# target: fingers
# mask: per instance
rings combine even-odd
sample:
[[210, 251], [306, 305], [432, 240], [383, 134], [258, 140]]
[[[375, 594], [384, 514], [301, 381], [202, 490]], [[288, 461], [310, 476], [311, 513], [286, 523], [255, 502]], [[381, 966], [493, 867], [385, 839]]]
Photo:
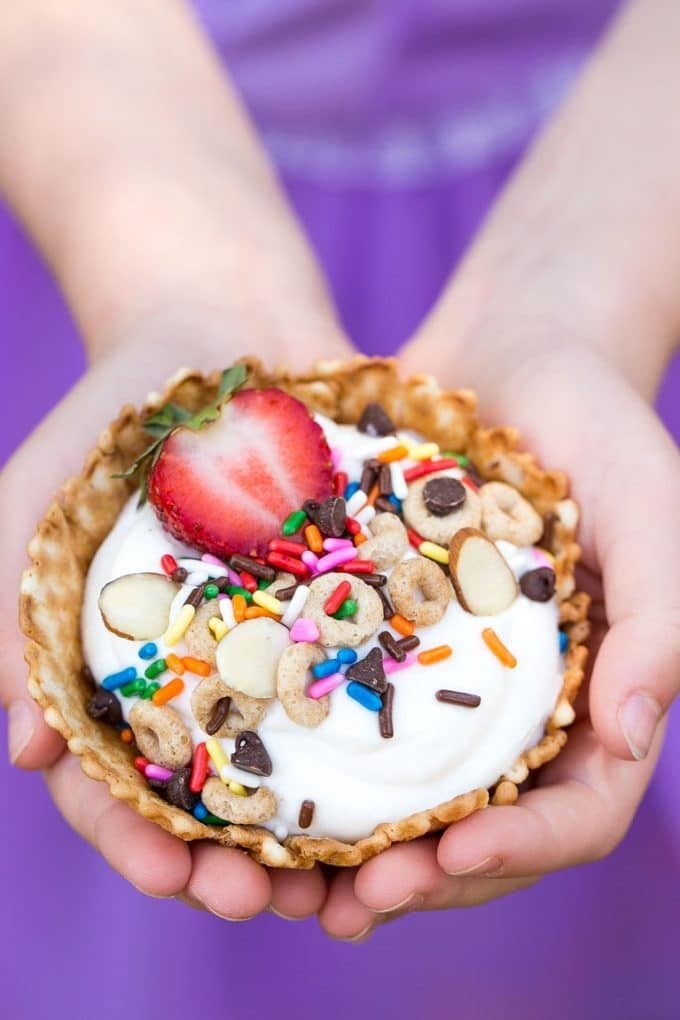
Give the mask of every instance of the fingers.
[[143, 818], [127, 805], [113, 798], [106, 785], [87, 778], [81, 770], [79, 760], [66, 753], [46, 775], [46, 781], [57, 806], [68, 823], [94, 847], [98, 850], [113, 868], [142, 892], [152, 896], [172, 896], [184, 889], [191, 873], [191, 855], [187, 845], [152, 822]]
[[244, 851], [207, 843], [194, 843], [191, 848], [192, 864], [191, 874], [186, 890], [190, 898], [195, 899], [210, 912], [225, 920], [236, 921], [246, 920], [258, 914], [268, 906], [271, 900], [272, 889], [268, 873], [265, 868], [258, 864]]
[[45, 723], [42, 711], [36, 703], [31, 700], [26, 692], [17, 693], [12, 690], [4, 689], [3, 698], [9, 698], [8, 704], [8, 755], [11, 763], [26, 769], [37, 769], [51, 766], [64, 753], [65, 743], [59, 734]]
[[355, 869], [341, 869], [335, 874], [330, 883], [326, 900], [319, 914], [319, 921], [323, 929], [332, 937], [339, 940], [357, 942], [368, 936], [376, 922], [375, 915], [371, 909], [359, 901], [354, 892]]
[[309, 871], [280, 869], [273, 869], [269, 871], [271, 887], [271, 900], [270, 909], [279, 916], [288, 920], [301, 920], [319, 912], [325, 902], [327, 891], [327, 885], [321, 867], [317, 865]]

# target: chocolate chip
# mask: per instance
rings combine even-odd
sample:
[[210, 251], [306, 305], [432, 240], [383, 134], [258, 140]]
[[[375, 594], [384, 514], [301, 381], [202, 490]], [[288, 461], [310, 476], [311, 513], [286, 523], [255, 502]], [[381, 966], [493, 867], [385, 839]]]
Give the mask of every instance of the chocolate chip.
[[555, 534], [555, 527], [558, 519], [556, 513], [550, 512], [543, 516], [543, 531], [539, 545], [543, 548], [552, 551]]
[[257, 733], [249, 730], [244, 730], [236, 736], [235, 749], [231, 756], [231, 763], [239, 768], [259, 776], [270, 776], [272, 772], [272, 763], [268, 753]]
[[115, 726], [123, 720], [121, 705], [115, 694], [102, 688], [98, 688], [87, 704], [87, 712], [90, 717], [96, 720], [108, 723]]
[[481, 704], [481, 697], [477, 695], [445, 689], [443, 689], [436, 692], [436, 697], [438, 701], [445, 703], [474, 708]]
[[406, 636], [400, 639], [397, 643], [401, 649], [405, 652], [411, 651], [420, 645], [420, 638], [414, 634], [412, 635]]
[[360, 489], [367, 494], [368, 494], [375, 483], [377, 479], [379, 470], [381, 465], [377, 460], [371, 459], [365, 463], [361, 476], [360, 483]]
[[442, 517], [457, 510], [464, 504], [466, 497], [466, 488], [458, 479], [451, 477], [437, 477], [429, 480], [423, 490], [423, 499], [428, 512], [438, 517]]
[[302, 508], [310, 521], [318, 525], [318, 515], [321, 505], [319, 501], [311, 499], [307, 499], [303, 504]]
[[359, 431], [371, 436], [384, 436], [393, 434], [397, 431], [393, 422], [383, 407], [379, 403], [373, 402], [366, 405], [362, 413], [357, 426]]
[[206, 733], [212, 736], [222, 727], [227, 718], [232, 700], [230, 696], [224, 696], [215, 702], [210, 718], [205, 727]]
[[383, 663], [383, 658], [380, 649], [375, 647], [364, 658], [351, 665], [346, 672], [347, 679], [359, 683], [380, 694], [386, 690], [387, 684]]
[[546, 602], [550, 600], [554, 594], [555, 590], [555, 573], [550, 567], [540, 567], [523, 574], [520, 579], [519, 585], [522, 592], [526, 597], [533, 601], [540, 602]]
[[387, 653], [397, 662], [403, 662], [406, 657], [406, 651], [402, 649], [398, 643], [389, 631], [383, 631], [378, 634], [378, 640]]
[[191, 791], [189, 786], [191, 774], [191, 768], [180, 768], [168, 782], [165, 788], [165, 799], [171, 804], [186, 811], [191, 812], [199, 799], [198, 795]]
[[253, 576], [264, 580], [271, 581], [275, 579], [276, 573], [275, 569], [267, 564], [262, 564], [250, 557], [240, 554], [236, 554], [230, 557], [229, 564], [233, 569], [239, 572], [243, 571], [249, 573]]
[[299, 827], [303, 829], [308, 829], [312, 822], [315, 808], [315, 802], [311, 800], [304, 800], [301, 804], [299, 812], [298, 823]]
[[188, 571], [182, 567], [176, 567], [178, 568], [172, 572], [171, 579], [172, 581], [178, 583], [184, 583], [188, 575]]
[[382, 707], [379, 713], [379, 726], [381, 736], [386, 739], [392, 738], [394, 733], [393, 726], [393, 712], [394, 684], [388, 683], [382, 699], [383, 703]]
[[393, 503], [387, 498], [382, 496], [378, 496], [375, 501], [375, 507], [377, 511], [392, 513], [397, 514], [397, 509]]
[[331, 497], [319, 506], [316, 523], [323, 535], [338, 538], [344, 534], [346, 523], [346, 505], [343, 497]]

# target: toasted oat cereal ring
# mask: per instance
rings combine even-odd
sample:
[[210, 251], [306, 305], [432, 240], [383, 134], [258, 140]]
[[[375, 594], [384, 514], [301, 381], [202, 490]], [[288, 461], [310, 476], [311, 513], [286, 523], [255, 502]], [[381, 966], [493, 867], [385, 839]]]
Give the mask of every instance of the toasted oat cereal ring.
[[377, 631], [384, 619], [382, 602], [375, 590], [355, 575], [341, 575], [350, 582], [351, 592], [348, 598], [357, 602], [357, 610], [353, 617], [344, 619], [337, 619], [326, 614], [324, 608], [325, 602], [338, 586], [338, 577], [337, 573], [328, 573], [310, 582], [310, 592], [303, 613], [303, 617], [312, 620], [317, 626], [319, 633], [318, 643], [326, 647], [341, 646], [356, 647]]
[[203, 604], [195, 614], [191, 623], [185, 632], [184, 639], [189, 655], [208, 663], [212, 669], [216, 670], [216, 661], [215, 652], [217, 643], [208, 625], [208, 621], [219, 612], [214, 601], [210, 601]]
[[398, 613], [418, 626], [430, 626], [440, 621], [444, 615], [451, 599], [451, 590], [449, 582], [440, 567], [435, 562], [419, 556], [399, 563], [393, 570], [388, 580], [389, 594]]
[[456, 478], [461, 474], [455, 468], [427, 475], [409, 484], [408, 494], [403, 502], [403, 512], [406, 523], [426, 539], [441, 545], [447, 546], [454, 534], [463, 527], [480, 527], [482, 515], [480, 498], [473, 490], [465, 486], [465, 499], [461, 506], [444, 516], [436, 516], [429, 511], [425, 503], [424, 496], [425, 487], [434, 479], [449, 477]]
[[207, 728], [215, 710], [217, 702], [228, 696], [231, 700], [226, 718], [220, 727], [211, 735], [220, 738], [225, 737], [234, 738], [243, 730], [255, 730], [261, 721], [271, 699], [256, 699], [227, 685], [219, 676], [213, 675], [201, 680], [191, 695], [191, 709], [196, 720], [203, 731], [208, 732]]
[[541, 538], [544, 525], [542, 518], [526, 499], [512, 486], [502, 482], [488, 482], [479, 489], [482, 513], [482, 528], [489, 538], [496, 540], [505, 540], [520, 546], [530, 546]]
[[369, 530], [373, 537], [369, 539], [360, 546], [357, 554], [358, 558], [372, 560], [377, 571], [381, 571], [391, 567], [402, 559], [408, 548], [409, 544], [406, 530], [400, 519], [394, 513], [381, 513], [372, 519], [368, 525]]
[[192, 756], [192, 745], [191, 736], [180, 715], [169, 705], [157, 706], [150, 701], [140, 700], [135, 704], [130, 713], [129, 722], [134, 734], [135, 740], [141, 754], [151, 762], [172, 770], [180, 768], [188, 764]]
[[275, 796], [268, 788], [261, 786], [253, 793], [246, 796], [235, 794], [218, 778], [212, 777], [206, 781], [201, 794], [202, 801], [211, 813], [218, 817], [236, 824], [260, 824], [272, 818], [276, 813], [277, 804]]
[[328, 695], [318, 699], [307, 698], [305, 691], [309, 678], [308, 673], [311, 667], [325, 660], [326, 656], [319, 645], [302, 642], [296, 642], [285, 649], [279, 661], [277, 676], [277, 694], [286, 713], [291, 720], [299, 725], [310, 727], [317, 727], [328, 715], [330, 704]]

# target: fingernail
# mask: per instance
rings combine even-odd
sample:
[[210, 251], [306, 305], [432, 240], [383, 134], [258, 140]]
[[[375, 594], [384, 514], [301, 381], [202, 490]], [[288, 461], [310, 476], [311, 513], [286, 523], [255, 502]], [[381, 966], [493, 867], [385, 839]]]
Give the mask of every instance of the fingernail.
[[415, 892], [413, 892], [397, 903], [383, 908], [371, 908], [375, 914], [384, 914], [403, 909], [414, 902], [417, 899], [422, 900], [422, 896]]
[[628, 697], [618, 710], [618, 721], [625, 739], [635, 760], [640, 761], [646, 757], [650, 749], [658, 723], [662, 715], [662, 709], [656, 699], [646, 693], [638, 692]]
[[501, 872], [503, 865], [502, 859], [496, 856], [487, 856], [487, 857], [466, 868], [454, 871], [450, 871], [446, 868], [446, 873], [453, 877], [493, 877]]
[[294, 921], [303, 920], [304, 918], [297, 917], [290, 915], [288, 915], [278, 910], [271, 905], [267, 909], [270, 913], [278, 917], [287, 921]]
[[359, 944], [367, 940], [373, 932], [374, 924], [370, 923], [356, 935], [349, 937], [340, 937], [335, 940], [350, 944]]
[[31, 740], [35, 729], [34, 718], [31, 706], [24, 701], [19, 700], [11, 703], [8, 710], [8, 751], [10, 762], [14, 764]]

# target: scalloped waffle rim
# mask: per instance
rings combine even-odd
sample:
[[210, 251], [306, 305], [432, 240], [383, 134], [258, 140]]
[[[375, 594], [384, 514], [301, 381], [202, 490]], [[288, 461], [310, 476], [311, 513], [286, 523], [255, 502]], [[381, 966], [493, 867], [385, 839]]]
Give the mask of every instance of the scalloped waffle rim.
[[185, 841], [207, 839], [246, 850], [258, 861], [271, 867], [311, 868], [316, 861], [337, 866], [356, 866], [396, 842], [407, 841], [435, 831], [492, 803], [511, 804], [518, 798], [518, 785], [528, 773], [554, 758], [566, 742], [565, 726], [573, 720], [573, 704], [583, 678], [586, 655], [588, 596], [574, 591], [574, 566], [581, 552], [575, 541], [578, 508], [567, 496], [567, 478], [561, 472], [541, 470], [532, 454], [518, 451], [519, 433], [513, 428], [482, 429], [476, 419], [476, 397], [470, 390], [442, 391], [429, 374], [399, 380], [395, 360], [359, 357], [346, 362], [319, 362], [305, 375], [294, 375], [282, 369], [269, 374], [256, 359], [243, 359], [250, 369], [249, 386], [278, 386], [299, 398], [311, 408], [342, 422], [356, 422], [367, 402], [380, 401], [398, 426], [413, 429], [443, 446], [467, 453], [485, 479], [505, 480], [516, 486], [542, 514], [555, 514], [551, 550], [554, 554], [560, 617], [569, 637], [563, 686], [556, 709], [541, 738], [491, 790], [477, 789], [393, 823], [381, 823], [369, 836], [352, 844], [328, 838], [293, 835], [280, 844], [267, 829], [255, 826], [208, 826], [159, 798], [133, 766], [134, 753], [111, 727], [93, 721], [84, 710], [89, 689], [84, 678], [79, 616], [88, 566], [136, 484], [111, 476], [130, 465], [149, 441], [142, 427], [143, 417], [170, 399], [194, 410], [216, 396], [220, 372], [205, 375], [185, 368], [172, 377], [160, 393], [150, 393], [141, 411], [127, 405], [101, 434], [80, 475], [67, 481], [39, 524], [28, 549], [31, 564], [23, 574], [20, 599], [20, 625], [27, 638], [25, 657], [29, 667], [28, 691], [43, 709], [47, 723], [62, 735], [88, 777], [107, 783], [113, 796], [124, 801], [144, 816]]

